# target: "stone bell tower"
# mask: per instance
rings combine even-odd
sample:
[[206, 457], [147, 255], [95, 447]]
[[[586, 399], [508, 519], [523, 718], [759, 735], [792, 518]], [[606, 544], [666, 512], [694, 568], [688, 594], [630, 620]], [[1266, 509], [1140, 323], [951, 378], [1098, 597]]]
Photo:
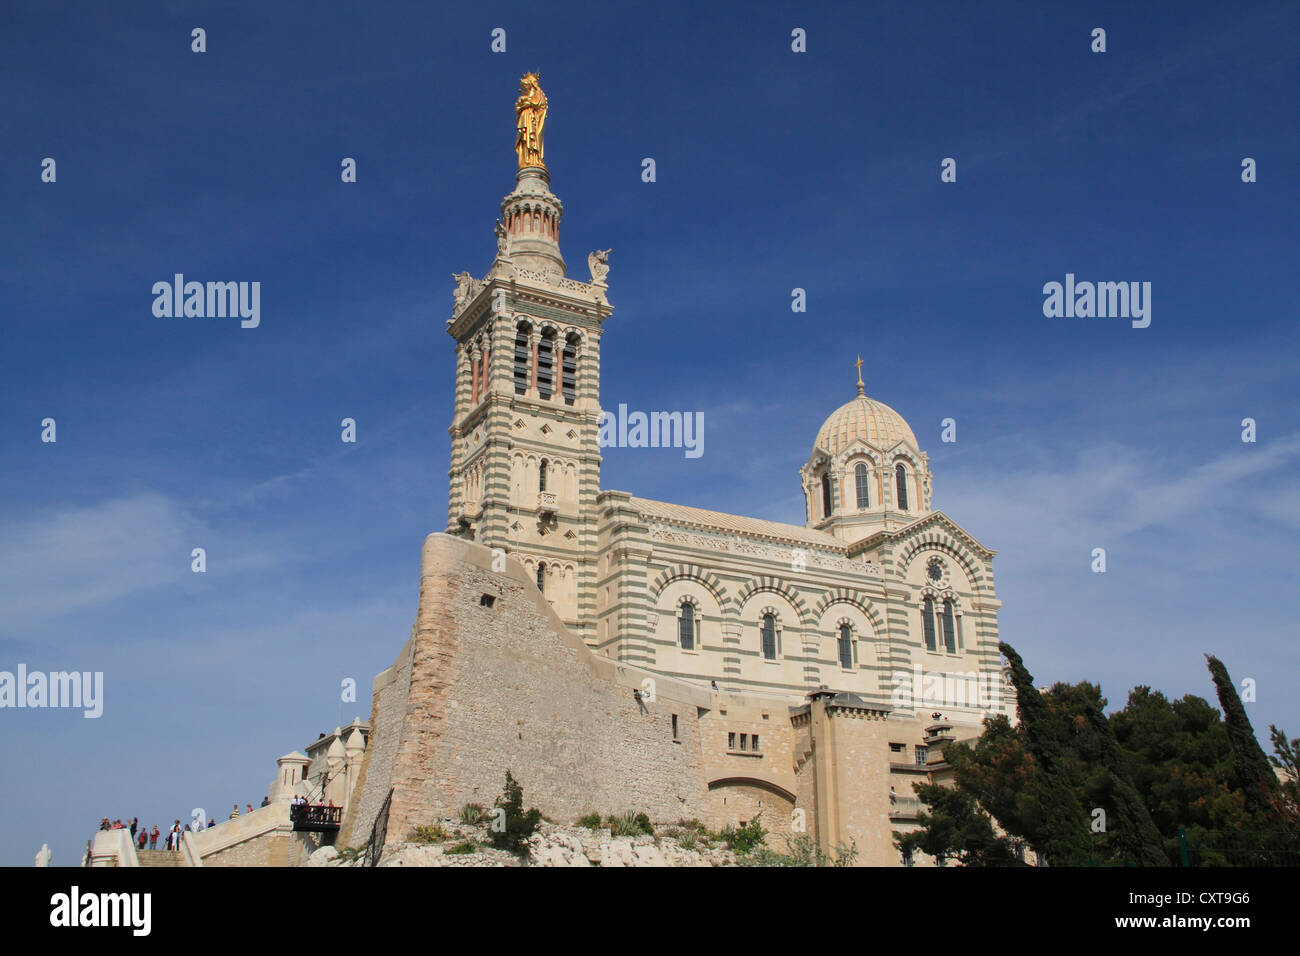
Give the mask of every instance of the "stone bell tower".
[[448, 332], [456, 341], [457, 372], [451, 442], [448, 531], [501, 550], [522, 562], [564, 622], [590, 642], [595, 639], [597, 521], [596, 498], [599, 488], [599, 361], [602, 324], [613, 310], [606, 297], [607, 251], [589, 255], [590, 283], [568, 278], [558, 238], [563, 205], [550, 190], [550, 175], [543, 162], [543, 133], [548, 104], [534, 74], [524, 76], [516, 109], [516, 187], [502, 202], [495, 261], [482, 280], [459, 272]]

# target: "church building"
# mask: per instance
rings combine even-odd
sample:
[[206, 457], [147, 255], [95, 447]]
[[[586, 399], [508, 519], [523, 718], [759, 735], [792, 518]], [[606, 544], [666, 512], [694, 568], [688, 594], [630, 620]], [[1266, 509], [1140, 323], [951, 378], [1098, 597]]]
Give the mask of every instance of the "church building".
[[805, 523], [794, 525], [643, 498], [601, 486], [600, 360], [605, 322], [611, 315], [608, 250], [590, 254], [588, 280], [569, 277], [559, 238], [564, 206], [553, 192], [542, 149], [547, 102], [534, 75], [528, 74], [516, 106], [517, 181], [501, 205], [494, 260], [481, 278], [459, 272], [447, 332], [456, 345], [447, 528], [425, 541], [419, 611], [410, 639], [392, 667], [376, 678], [370, 742], [342, 835], [355, 845], [384, 830], [389, 842], [470, 802], [491, 804], [508, 769], [521, 782], [527, 803], [566, 823], [587, 812], [645, 811], [662, 824], [695, 817], [716, 828], [760, 817], [772, 848], [784, 851], [781, 837], [807, 833], [829, 852], [855, 845], [860, 865], [904, 864], [891, 836], [914, 825], [919, 806], [912, 785], [944, 778], [943, 745], [978, 736], [985, 715], [1015, 710], [1000, 658], [992, 552], [932, 505], [931, 463], [908, 422], [890, 406], [866, 394], [860, 367], [855, 393], [812, 432], [807, 461], [788, 463], [805, 497]]

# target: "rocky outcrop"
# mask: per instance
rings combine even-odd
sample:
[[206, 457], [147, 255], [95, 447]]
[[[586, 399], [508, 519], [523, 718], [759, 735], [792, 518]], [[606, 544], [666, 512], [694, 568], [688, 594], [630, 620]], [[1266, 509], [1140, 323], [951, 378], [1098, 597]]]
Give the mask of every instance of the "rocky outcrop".
[[[566, 867], [704, 867], [737, 865], [736, 854], [722, 846], [709, 844], [697, 838], [695, 844], [676, 827], [663, 828], [654, 835], [614, 836], [608, 828], [593, 829], [542, 822], [528, 842], [527, 855], [517, 855], [491, 847], [484, 827], [445, 823], [443, 829], [447, 839], [431, 843], [401, 843], [390, 846], [379, 865], [411, 867], [516, 866]], [[312, 855], [308, 866], [360, 866], [362, 861], [345, 862], [333, 848], [323, 848]], [[473, 844], [473, 852], [455, 852], [467, 844]]]

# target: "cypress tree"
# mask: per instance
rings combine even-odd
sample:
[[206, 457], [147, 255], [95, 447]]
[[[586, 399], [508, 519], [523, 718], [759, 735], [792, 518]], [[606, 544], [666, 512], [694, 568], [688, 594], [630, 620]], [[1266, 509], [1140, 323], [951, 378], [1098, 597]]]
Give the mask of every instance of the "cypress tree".
[[1277, 779], [1262, 748], [1259, 743], [1234, 685], [1223, 663], [1214, 656], [1206, 655], [1209, 669], [1213, 678], [1232, 749], [1235, 783], [1245, 796], [1247, 813], [1256, 814], [1266, 813], [1273, 808], [1278, 788]]
[[1136, 862], [1143, 866], [1167, 866], [1170, 862], [1164, 851], [1162, 837], [1132, 780], [1110, 723], [1098, 707], [1089, 702], [1086, 710], [1087, 718], [1099, 741], [1102, 761], [1110, 777], [1110, 789], [1115, 811], [1115, 845], [1126, 862]]
[[1091, 856], [1091, 847], [1089, 822], [1077, 794], [1065, 777], [1064, 758], [1052, 716], [1017, 652], [1008, 644], [1000, 643], [1000, 651], [1007, 658], [1017, 696], [1018, 715], [1025, 732], [1026, 745], [1040, 772], [1038, 789], [1039, 817], [1044, 823], [1043, 840], [1035, 846], [1052, 866], [1085, 866]]

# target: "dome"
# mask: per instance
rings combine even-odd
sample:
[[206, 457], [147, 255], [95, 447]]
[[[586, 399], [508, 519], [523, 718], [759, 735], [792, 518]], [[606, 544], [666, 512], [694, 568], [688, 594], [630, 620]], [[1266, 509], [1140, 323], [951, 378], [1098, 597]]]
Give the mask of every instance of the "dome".
[[915, 436], [903, 417], [892, 408], [868, 397], [859, 389], [859, 394], [830, 415], [821, 427], [815, 441], [814, 450], [819, 448], [833, 457], [837, 457], [856, 441], [861, 439], [879, 448], [888, 448], [902, 438], [914, 449], [919, 449]]

